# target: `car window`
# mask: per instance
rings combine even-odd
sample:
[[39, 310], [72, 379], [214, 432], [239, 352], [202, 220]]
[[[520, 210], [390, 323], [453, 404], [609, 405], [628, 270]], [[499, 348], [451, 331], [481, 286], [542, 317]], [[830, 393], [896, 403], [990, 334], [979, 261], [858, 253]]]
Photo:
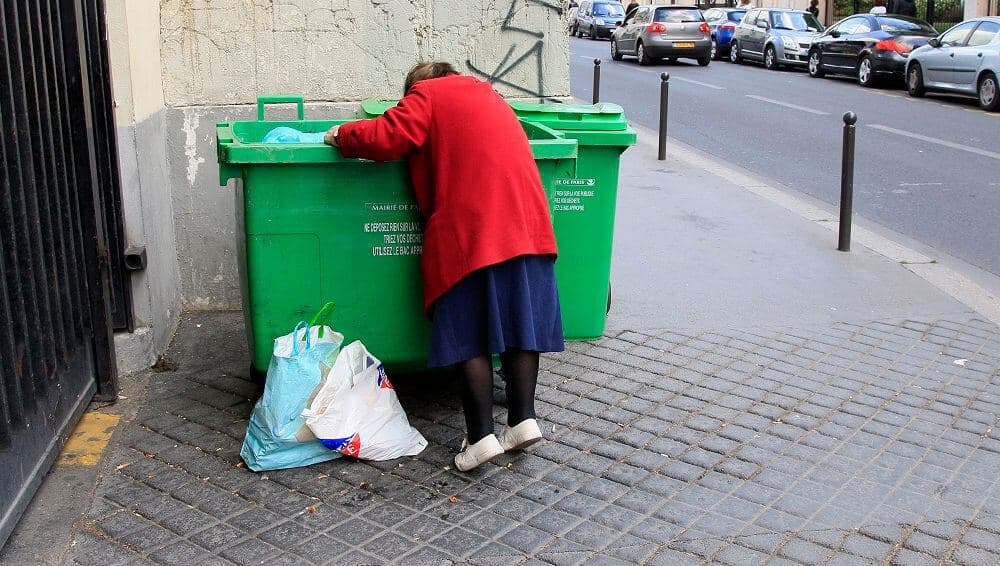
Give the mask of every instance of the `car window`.
[[579, 8], [578, 13], [586, 16], [590, 14], [590, 2], [586, 1], [582, 2]]
[[645, 23], [649, 15], [649, 8], [639, 8], [634, 18], [634, 23]]
[[766, 22], [768, 22], [769, 16], [767, 11], [761, 10], [762, 11], [758, 11], [757, 17], [755, 23]]
[[864, 34], [872, 32], [872, 27], [868, 20], [863, 18], [859, 18], [856, 24], [849, 30], [845, 31], [845, 33], [854, 34]]
[[741, 22], [749, 25], [753, 25], [757, 17], [758, 11], [754, 10], [747, 13], [742, 20]]
[[963, 45], [967, 36], [977, 22], [966, 22], [953, 27], [939, 37], [942, 46], [947, 46], [951, 47], [961, 45]]
[[724, 14], [723, 14], [722, 10], [716, 9], [711, 9], [704, 12], [704, 18], [708, 21], [712, 21], [717, 20], [722, 18]]
[[771, 26], [776, 29], [792, 30], [797, 31], [822, 31], [823, 29], [817, 20], [810, 13], [788, 12], [771, 12]]
[[993, 22], [983, 21], [968, 40], [968, 45], [974, 47], [986, 45], [992, 42], [1000, 32], [1000, 24]]
[[728, 13], [728, 20], [734, 22], [740, 22], [746, 13], [745, 11], [733, 11]]
[[620, 3], [614, 2], [616, 3], [607, 3], [595, 4], [593, 10], [593, 15], [600, 17], [624, 17], [624, 9]]
[[837, 23], [830, 27], [827, 31], [831, 32], [835, 31], [841, 33], [845, 33], [855, 25], [856, 25], [858, 18], [848, 18]]
[[672, 23], [700, 22], [704, 20], [701, 11], [697, 9], [681, 8], [662, 8], [656, 8], [653, 20], [657, 22]]
[[880, 28], [884, 31], [892, 33], [917, 33], [927, 35], [933, 35], [937, 33], [937, 30], [925, 22], [912, 18], [901, 16], [886, 16], [882, 17], [877, 17], [876, 19]]

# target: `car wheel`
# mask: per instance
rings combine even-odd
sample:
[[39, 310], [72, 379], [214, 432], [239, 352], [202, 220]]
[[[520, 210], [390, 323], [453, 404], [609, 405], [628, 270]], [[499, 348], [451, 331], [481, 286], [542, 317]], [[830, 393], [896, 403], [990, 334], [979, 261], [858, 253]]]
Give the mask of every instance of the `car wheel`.
[[809, 53], [808, 68], [808, 72], [811, 77], [818, 78], [822, 78], [825, 74], [822, 68], [822, 64], [820, 52], [818, 50], [814, 50]]
[[876, 80], [872, 59], [866, 55], [859, 62], [857, 69], [857, 79], [859, 84], [864, 87], [871, 87], [875, 86]]
[[708, 66], [710, 63], [712, 59], [710, 56], [705, 56], [707, 57], [702, 57], [697, 59], [697, 63], [701, 66]]
[[718, 59], [718, 47], [716, 38], [712, 36], [711, 40], [710, 55], [710, 59]]
[[734, 39], [731, 43], [729, 58], [730, 62], [736, 64], [740, 64], [742, 59], [740, 52], [738, 43]]
[[997, 77], [992, 73], [986, 73], [980, 78], [978, 89], [978, 94], [980, 107], [988, 111], [997, 111], [1000, 107], [1000, 88]]
[[591, 25], [589, 32], [589, 39], [591, 40], [595, 40], [597, 39], [594, 27], [592, 26]]
[[613, 36], [611, 39], [611, 56], [614, 61], [621, 61], [623, 57], [621, 53], [618, 48], [617, 43]]
[[639, 64], [643, 66], [649, 65], [652, 62], [648, 55], [642, 42], [639, 42], [637, 46], [637, 50], [636, 52]]
[[779, 67], [778, 61], [776, 56], [776, 52], [773, 46], [769, 46], [765, 49], [764, 60], [764, 64], [766, 69], [771, 70], [777, 70]]
[[907, 72], [907, 79], [906, 81], [908, 94], [913, 97], [922, 97], [926, 92], [922, 75], [922, 69], [919, 63], [913, 62]]

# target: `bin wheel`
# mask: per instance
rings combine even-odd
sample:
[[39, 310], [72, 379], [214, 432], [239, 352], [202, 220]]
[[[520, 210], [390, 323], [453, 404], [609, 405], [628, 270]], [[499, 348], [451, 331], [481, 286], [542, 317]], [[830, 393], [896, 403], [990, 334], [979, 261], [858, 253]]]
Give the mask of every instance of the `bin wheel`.
[[610, 282], [609, 284], [607, 298], [606, 314], [609, 314], [610, 312], [611, 307], [612, 303], [612, 290]]
[[266, 371], [262, 371], [256, 368], [256, 367], [252, 362], [249, 371], [250, 377], [252, 382], [258, 385], [263, 386], [266, 380]]

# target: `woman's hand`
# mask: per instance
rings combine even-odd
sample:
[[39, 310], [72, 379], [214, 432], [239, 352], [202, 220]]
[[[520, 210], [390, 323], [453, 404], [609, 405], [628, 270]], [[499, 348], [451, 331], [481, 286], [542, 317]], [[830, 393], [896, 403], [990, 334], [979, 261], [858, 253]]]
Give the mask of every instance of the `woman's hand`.
[[324, 137], [324, 143], [336, 147], [338, 146], [338, 142], [337, 137], [340, 125], [334, 125], [327, 131]]

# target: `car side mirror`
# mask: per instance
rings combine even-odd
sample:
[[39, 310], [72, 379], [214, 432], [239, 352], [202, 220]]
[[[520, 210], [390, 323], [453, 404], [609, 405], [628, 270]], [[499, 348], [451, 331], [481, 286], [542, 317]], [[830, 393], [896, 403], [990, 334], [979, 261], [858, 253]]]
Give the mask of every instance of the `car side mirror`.
[[758, 21], [756, 24], [757, 27], [764, 29], [768, 29], [768, 23], [764, 21]]
[[941, 44], [940, 40], [937, 38], [930, 38], [932, 39], [928, 40], [927, 44], [934, 48], [938, 48], [942, 45]]
[[830, 36], [834, 38], [838, 38], [841, 36], [841, 32], [836, 30], [830, 32]]

